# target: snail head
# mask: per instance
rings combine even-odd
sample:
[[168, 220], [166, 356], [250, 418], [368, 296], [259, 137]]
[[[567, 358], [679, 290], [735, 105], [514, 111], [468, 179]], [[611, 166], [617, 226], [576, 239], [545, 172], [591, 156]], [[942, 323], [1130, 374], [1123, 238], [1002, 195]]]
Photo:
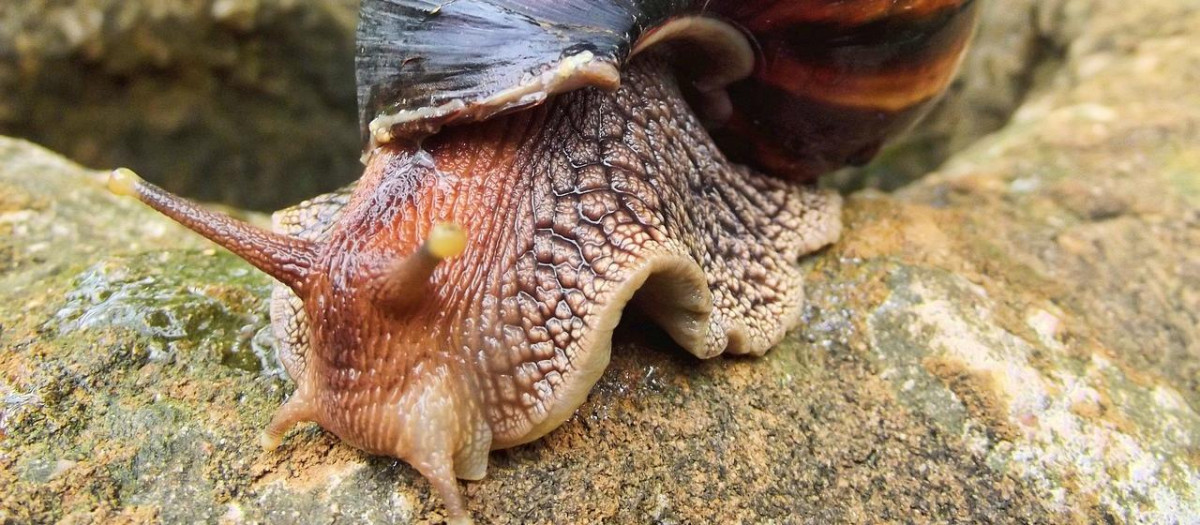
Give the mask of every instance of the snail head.
[[[342, 213], [348, 219], [319, 241], [267, 231], [184, 200], [147, 181], [126, 168], [111, 172], [107, 185], [114, 194], [133, 197], [227, 249], [278, 281], [292, 293], [281, 305], [295, 310], [272, 316], [280, 343], [280, 358], [297, 385], [297, 391], [277, 413], [263, 434], [263, 446], [273, 450], [289, 427], [300, 421], [313, 421], [365, 451], [403, 458], [429, 478], [451, 508], [462, 508], [455, 478], [476, 479], [483, 477], [491, 441], [488, 428], [483, 424], [472, 363], [446, 345], [464, 341], [465, 335], [446, 333], [454, 326], [453, 297], [439, 291], [454, 291], [454, 286], [437, 286], [436, 282], [463, 276], [449, 274], [443, 261], [461, 255], [468, 247], [467, 233], [453, 221], [409, 221], [401, 227], [390, 222], [401, 208], [374, 198], [354, 199]], [[382, 183], [369, 172], [360, 185]], [[370, 220], [352, 221], [357, 214]]]

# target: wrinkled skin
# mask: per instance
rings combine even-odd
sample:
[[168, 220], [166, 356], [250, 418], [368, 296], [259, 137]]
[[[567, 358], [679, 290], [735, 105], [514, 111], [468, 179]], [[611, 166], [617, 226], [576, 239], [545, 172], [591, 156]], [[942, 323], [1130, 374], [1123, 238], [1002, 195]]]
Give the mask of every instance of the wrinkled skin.
[[180, 200], [122, 170], [115, 171], [109, 187], [139, 199], [233, 251], [283, 283], [273, 297], [272, 316], [282, 360], [298, 389], [268, 425], [263, 444], [273, 448], [294, 423], [312, 420], [363, 451], [403, 458], [425, 475], [442, 496], [453, 521], [468, 520], [456, 478], [479, 479], [486, 474], [488, 451], [535, 440], [572, 415], [607, 366], [613, 331], [627, 306], [639, 308], [692, 354], [705, 359], [723, 353], [762, 355], [797, 323], [804, 296], [796, 259], [836, 240], [840, 229], [838, 196], [734, 166], [721, 155], [684, 100], [665, 59], [642, 55], [623, 72], [622, 86], [615, 94], [587, 88], [561, 95], [536, 108], [478, 124], [449, 128], [417, 145], [390, 144], [372, 151], [365, 175], [350, 195], [327, 195], [276, 215], [276, 234], [264, 232]]
[[[835, 240], [840, 230], [838, 197], [771, 179], [725, 161], [692, 115], [663, 62], [648, 58], [626, 72], [623, 86], [615, 95], [591, 89], [565, 95], [542, 107], [479, 125], [449, 129], [425, 142], [424, 150], [394, 146], [376, 151], [341, 220], [329, 231], [316, 294], [301, 311], [286, 289], [278, 293], [274, 319], [285, 344], [284, 359], [300, 387], [288, 407], [304, 406], [291, 420], [312, 419], [358, 448], [406, 459], [434, 483], [454, 516], [463, 512], [453, 476], [478, 480], [486, 471], [487, 451], [533, 440], [562, 423], [578, 407], [608, 362], [611, 334], [630, 298], [687, 350], [704, 359], [724, 352], [762, 354], [796, 324], [803, 297], [801, 279], [793, 263], [801, 256]], [[425, 299], [403, 313], [383, 311], [370, 302], [373, 275], [363, 267], [418, 250], [432, 225], [445, 221], [461, 224], [470, 237], [465, 254], [444, 263], [425, 286]], [[287, 233], [321, 239], [344, 199], [329, 197], [279, 214], [277, 224]], [[304, 319], [318, 319], [307, 347]]]

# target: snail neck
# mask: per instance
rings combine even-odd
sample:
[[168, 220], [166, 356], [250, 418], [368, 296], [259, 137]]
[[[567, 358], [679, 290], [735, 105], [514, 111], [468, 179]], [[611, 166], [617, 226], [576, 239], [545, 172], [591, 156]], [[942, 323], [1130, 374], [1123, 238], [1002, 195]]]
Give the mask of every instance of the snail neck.
[[[480, 123], [446, 128], [418, 144], [389, 144], [377, 149], [338, 230], [331, 237], [330, 271], [353, 281], [350, 262], [375, 268], [391, 254], [412, 254], [437, 223], [459, 223], [469, 238], [462, 256], [444, 261], [424, 286], [421, 301], [400, 317], [387, 318], [387, 329], [368, 328], [392, 336], [393, 345], [372, 352], [374, 362], [401, 361], [412, 378], [418, 366], [445, 366], [462, 371], [463, 390], [477, 394], [497, 448], [533, 440], [560, 424], [576, 409], [607, 364], [611, 334], [632, 294], [656, 267], [659, 251], [647, 247], [645, 256], [623, 255], [654, 238], [682, 243], [692, 225], [688, 197], [745, 171], [726, 162], [688, 105], [667, 62], [652, 53], [641, 56], [625, 71], [622, 86], [615, 94], [589, 88], [556, 96], [540, 107]], [[707, 296], [694, 290], [707, 288], [702, 272], [681, 272], [690, 296], [653, 310], [670, 333], [693, 349], [703, 347]]]

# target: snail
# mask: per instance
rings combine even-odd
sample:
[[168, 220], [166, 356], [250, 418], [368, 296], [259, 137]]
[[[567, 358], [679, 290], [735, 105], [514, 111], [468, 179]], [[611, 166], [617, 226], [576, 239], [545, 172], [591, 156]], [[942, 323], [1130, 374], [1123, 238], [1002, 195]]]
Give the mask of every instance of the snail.
[[845, 164], [862, 164], [930, 107], [950, 82], [974, 27], [976, 3], [969, 0], [617, 0], [540, 2], [531, 0], [363, 0], [356, 62], [366, 170], [353, 189], [319, 197], [275, 214], [271, 233], [190, 204], [120, 168], [109, 177], [110, 190], [134, 197], [231, 251], [279, 281], [270, 305], [280, 360], [297, 388], [265, 428], [263, 445], [273, 449], [292, 425], [309, 420], [366, 452], [402, 458], [428, 479], [454, 522], [470, 522], [457, 479], [478, 480], [486, 475], [489, 451], [534, 441], [571, 417], [608, 365], [612, 334], [626, 307], [636, 308], [690, 353], [705, 359], [724, 353], [762, 355], [799, 323], [804, 290], [797, 260], [839, 238], [840, 197], [812, 186], [816, 176]]

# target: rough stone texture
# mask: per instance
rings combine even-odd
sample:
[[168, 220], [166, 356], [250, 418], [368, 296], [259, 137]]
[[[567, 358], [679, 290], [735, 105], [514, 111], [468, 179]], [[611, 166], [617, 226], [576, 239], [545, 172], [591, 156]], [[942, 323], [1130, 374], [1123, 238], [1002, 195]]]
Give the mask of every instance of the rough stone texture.
[[[844, 240], [806, 263], [810, 301], [805, 326], [764, 358], [695, 361], [634, 318], [626, 322], [611, 367], [581, 411], [557, 431], [531, 445], [494, 453], [489, 478], [464, 485], [477, 519], [493, 523], [622, 522], [1196, 522], [1200, 520], [1200, 94], [1200, 2], [1156, 0], [1139, 3], [1053, 1], [1069, 24], [1046, 27], [1062, 45], [1060, 67], [1042, 72], [1009, 123], [953, 157], [941, 170], [893, 196], [867, 191], [848, 197]], [[17, 141], [0, 139], [0, 487], [0, 522], [437, 522], [441, 511], [426, 482], [404, 464], [359, 453], [312, 426], [293, 433], [278, 452], [262, 453], [255, 444], [256, 432], [291, 389], [271, 359], [264, 330], [268, 279], [137, 206], [108, 198], [92, 176], [46, 152]]]
[[200, 199], [262, 209], [275, 209], [345, 184], [361, 173], [353, 67], [353, 34], [357, 21], [357, 0], [11, 0], [0, 5], [0, 134], [25, 137], [98, 169], [127, 164], [173, 190]]

